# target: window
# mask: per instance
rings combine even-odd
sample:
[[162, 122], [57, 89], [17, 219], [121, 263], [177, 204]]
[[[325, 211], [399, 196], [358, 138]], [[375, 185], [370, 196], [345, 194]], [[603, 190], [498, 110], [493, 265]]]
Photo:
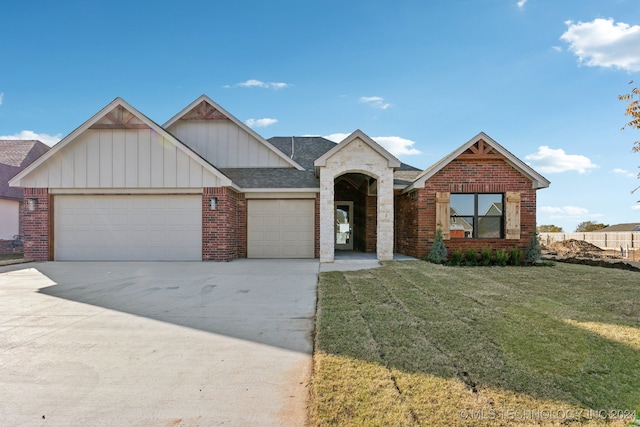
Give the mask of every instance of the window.
[[504, 199], [503, 194], [486, 194], [482, 193], [460, 194], [450, 194], [450, 238], [473, 238], [477, 239], [488, 238], [499, 239], [504, 237]]

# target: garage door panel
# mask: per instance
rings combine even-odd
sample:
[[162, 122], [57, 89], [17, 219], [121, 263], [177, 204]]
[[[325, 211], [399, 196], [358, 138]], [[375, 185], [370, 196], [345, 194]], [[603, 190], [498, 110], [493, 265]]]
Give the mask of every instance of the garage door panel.
[[315, 200], [287, 200], [248, 200], [248, 258], [313, 258], [315, 245]]
[[201, 260], [201, 196], [196, 195], [58, 195], [54, 199], [54, 252], [56, 260]]

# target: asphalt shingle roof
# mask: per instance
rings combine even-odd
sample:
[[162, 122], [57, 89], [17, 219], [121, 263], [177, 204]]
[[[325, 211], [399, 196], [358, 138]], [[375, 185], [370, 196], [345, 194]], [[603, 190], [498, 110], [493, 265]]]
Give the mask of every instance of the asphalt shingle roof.
[[316, 178], [314, 170], [305, 170], [303, 171], [291, 168], [220, 168], [219, 170], [233, 181], [234, 183], [243, 188], [319, 188], [319, 179]]
[[8, 181], [51, 148], [37, 140], [0, 140], [0, 197], [20, 200], [24, 197], [22, 189], [9, 186]]

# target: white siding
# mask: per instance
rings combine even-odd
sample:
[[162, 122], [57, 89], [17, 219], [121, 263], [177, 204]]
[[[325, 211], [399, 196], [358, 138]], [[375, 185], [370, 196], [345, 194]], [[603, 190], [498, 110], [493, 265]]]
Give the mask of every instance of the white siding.
[[175, 136], [216, 167], [291, 167], [291, 165], [270, 148], [234, 123], [228, 120], [180, 120], [167, 129]]
[[149, 129], [135, 130], [107, 129], [95, 130], [89, 129], [66, 146], [31, 173], [21, 180], [21, 185], [25, 187], [62, 188], [181, 188], [216, 187], [221, 185], [220, 179], [209, 171], [183, 151], [154, 131]]

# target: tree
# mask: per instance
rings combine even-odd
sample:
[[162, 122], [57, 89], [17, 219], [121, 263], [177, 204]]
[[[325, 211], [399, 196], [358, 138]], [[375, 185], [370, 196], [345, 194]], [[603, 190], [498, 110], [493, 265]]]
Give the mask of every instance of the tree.
[[[629, 93], [618, 96], [618, 99], [627, 103], [625, 114], [631, 118], [622, 128], [623, 131], [626, 128], [634, 128], [640, 130], [640, 88], [634, 87]], [[632, 152], [640, 152], [640, 140], [633, 142]], [[631, 191], [635, 192], [640, 186]], [[634, 81], [630, 81], [629, 84], [632, 85]], [[638, 178], [640, 178], [640, 174], [638, 174]]]
[[608, 225], [601, 223], [597, 223], [593, 221], [584, 221], [579, 224], [576, 228], [575, 232], [591, 232], [600, 230], [606, 227], [608, 227]]
[[537, 227], [537, 231], [538, 233], [547, 232], [563, 232], [563, 228], [553, 225], [541, 225]]

